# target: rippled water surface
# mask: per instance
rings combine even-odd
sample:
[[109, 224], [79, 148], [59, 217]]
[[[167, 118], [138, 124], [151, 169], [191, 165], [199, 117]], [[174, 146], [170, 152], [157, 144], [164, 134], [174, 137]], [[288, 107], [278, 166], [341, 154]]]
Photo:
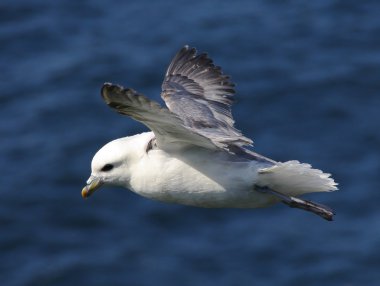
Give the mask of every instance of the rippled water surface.
[[[148, 1], [5, 1], [0, 3], [0, 137], [0, 261], [0, 284], [12, 286], [31, 285], [380, 285], [380, 222], [379, 218], [380, 184], [380, 4], [376, 1]], [[110, 81], [132, 87], [159, 101], [161, 79], [171, 58], [186, 43], [208, 53], [237, 84], [237, 101], [233, 110], [237, 125], [247, 136], [254, 139], [256, 151], [279, 161], [298, 159], [331, 173], [340, 184], [340, 191], [327, 194], [315, 194], [307, 197], [333, 207], [337, 214], [335, 222], [327, 222], [314, 215], [280, 205], [271, 208], [250, 210], [204, 209], [164, 204], [139, 197], [123, 189], [104, 189], [86, 201], [81, 198], [80, 191], [89, 175], [92, 156], [101, 146], [112, 139], [145, 131], [145, 126], [112, 112], [102, 101], [98, 93], [103, 82]]]

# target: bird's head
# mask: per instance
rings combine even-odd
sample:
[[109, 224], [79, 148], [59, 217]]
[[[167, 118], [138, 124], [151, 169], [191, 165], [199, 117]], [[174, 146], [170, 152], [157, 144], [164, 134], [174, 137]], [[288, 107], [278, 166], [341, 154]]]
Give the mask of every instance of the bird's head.
[[149, 139], [141, 138], [142, 133], [134, 136], [117, 139], [108, 143], [97, 152], [93, 158], [91, 165], [91, 175], [87, 182], [86, 186], [82, 190], [82, 197], [87, 198], [99, 188], [104, 185], [129, 187], [130, 175], [130, 171], [145, 153], [144, 145], [144, 141], [149, 141]]

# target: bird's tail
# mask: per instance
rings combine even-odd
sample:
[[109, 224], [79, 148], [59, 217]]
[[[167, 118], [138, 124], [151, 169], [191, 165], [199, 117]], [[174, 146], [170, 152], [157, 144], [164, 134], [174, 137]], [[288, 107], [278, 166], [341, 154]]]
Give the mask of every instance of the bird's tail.
[[259, 174], [257, 184], [261, 186], [265, 186], [271, 189], [288, 196], [297, 196], [308, 193], [317, 192], [325, 192], [338, 190], [336, 182], [332, 179], [328, 173], [324, 173], [318, 169], [314, 169], [308, 164], [301, 163], [297, 161], [288, 161], [283, 163], [279, 162], [273, 166], [259, 170]]

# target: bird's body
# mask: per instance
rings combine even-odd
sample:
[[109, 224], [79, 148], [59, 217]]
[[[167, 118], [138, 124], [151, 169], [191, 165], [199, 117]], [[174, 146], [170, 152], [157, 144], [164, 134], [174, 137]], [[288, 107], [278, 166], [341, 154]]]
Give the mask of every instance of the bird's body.
[[304, 193], [336, 190], [336, 184], [328, 175], [306, 164], [302, 164], [297, 161], [277, 162], [255, 153], [243, 146], [253, 143], [233, 127], [233, 121], [230, 108], [232, 102], [233, 84], [221, 72], [220, 68], [214, 66], [209, 58], [203, 54], [196, 56], [195, 50], [185, 47], [175, 57], [169, 67], [163, 85], [162, 96], [170, 110], [164, 108], [133, 90], [106, 83], [102, 90], [102, 95], [108, 105], [115, 109], [120, 113], [128, 115], [148, 126], [152, 131], [112, 141], [99, 150], [93, 159], [91, 176], [81, 194], [86, 197], [103, 184], [122, 186], [142, 196], [159, 201], [200, 207], [225, 208], [250, 208], [265, 207], [281, 201], [289, 205], [314, 212], [329, 220], [333, 214], [328, 208], [318, 204], [296, 198]]
[[119, 139], [111, 142], [102, 149], [99, 154], [109, 154], [109, 149], [113, 149], [117, 146], [135, 146], [130, 148], [131, 154], [128, 158], [128, 176], [125, 181], [120, 181], [119, 185], [129, 189], [142, 196], [164, 202], [176, 203], [201, 207], [224, 207], [245, 208], [264, 207], [278, 201], [274, 196], [254, 191], [259, 169], [269, 165], [269, 163], [260, 162], [243, 158], [234, 157], [230, 154], [221, 150], [210, 151], [203, 148], [184, 146], [170, 152], [159, 149], [146, 150], [146, 146], [154, 136], [153, 131]]

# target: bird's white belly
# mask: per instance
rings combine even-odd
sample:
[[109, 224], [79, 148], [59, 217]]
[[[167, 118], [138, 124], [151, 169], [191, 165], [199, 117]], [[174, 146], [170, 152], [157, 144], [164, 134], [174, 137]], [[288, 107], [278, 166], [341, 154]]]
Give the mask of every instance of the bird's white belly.
[[272, 196], [260, 193], [254, 190], [254, 184], [257, 177], [257, 171], [258, 167], [255, 162], [233, 162], [225, 160], [225, 157], [208, 152], [194, 156], [189, 153], [184, 152], [180, 155], [174, 157], [160, 150], [152, 150], [145, 157], [141, 159], [135, 170], [131, 173], [130, 188], [135, 192], [145, 197], [165, 202], [182, 204], [203, 207], [261, 207], [269, 205], [276, 201]]

